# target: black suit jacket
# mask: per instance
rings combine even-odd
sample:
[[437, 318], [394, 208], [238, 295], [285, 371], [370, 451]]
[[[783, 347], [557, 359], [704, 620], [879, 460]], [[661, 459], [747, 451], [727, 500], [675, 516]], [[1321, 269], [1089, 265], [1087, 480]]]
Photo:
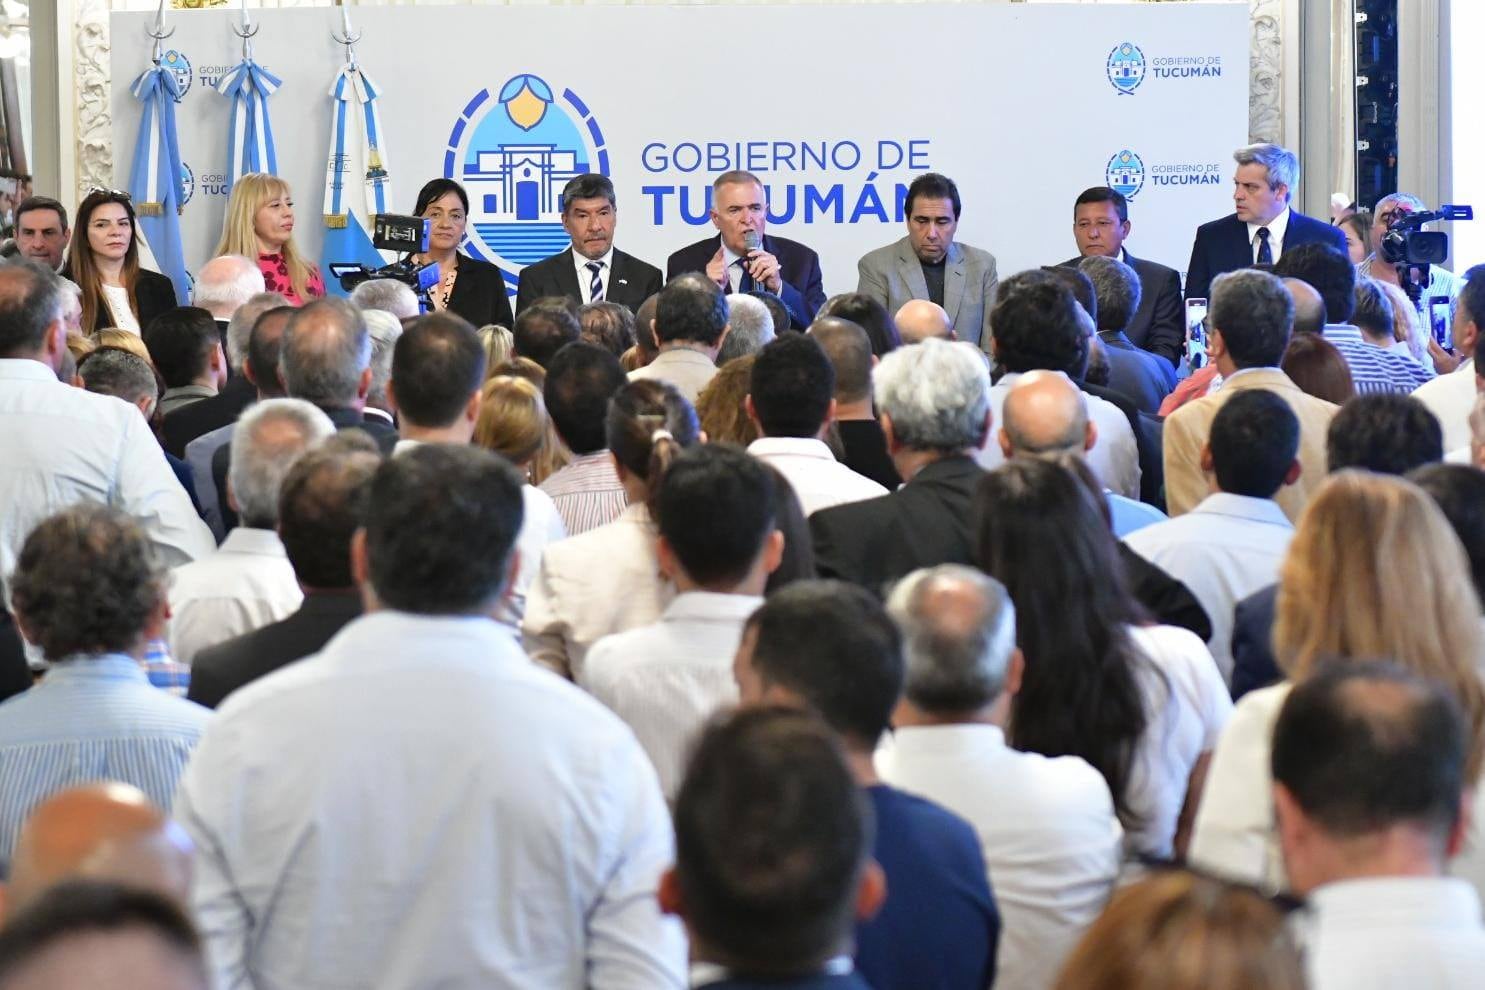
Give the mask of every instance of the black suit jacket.
[[1234, 663], [1231, 684], [1231, 690], [1234, 702], [1250, 691], [1276, 683], [1283, 679], [1273, 654], [1272, 633], [1275, 622], [1278, 584], [1260, 590], [1239, 602], [1235, 607], [1231, 646], [1231, 652]]
[[[536, 299], [553, 296], [566, 296], [580, 305], [584, 302], [570, 248], [524, 268], [520, 274], [516, 308], [517, 315]], [[625, 306], [635, 313], [643, 302], [662, 288], [664, 279], [659, 269], [615, 248], [611, 260], [612, 267], [605, 280], [605, 299]]]
[[[782, 284], [781, 297], [791, 316], [791, 327], [800, 330], [806, 330], [825, 301], [821, 268], [816, 252], [802, 244], [785, 238], [764, 235], [761, 249], [779, 259]], [[719, 234], [676, 251], [667, 260], [666, 280], [687, 272], [703, 272], [721, 246]]]
[[494, 265], [455, 252], [457, 275], [447, 308], [472, 323], [476, 328], [492, 324], [511, 329], [514, 321], [507, 289], [501, 271]]
[[[1185, 319], [1180, 277], [1176, 270], [1152, 261], [1134, 257], [1126, 250], [1124, 260], [1140, 278], [1142, 300], [1125, 333], [1136, 346], [1165, 358], [1174, 366], [1179, 366], [1185, 344]], [[1062, 266], [1076, 268], [1082, 259], [1078, 257], [1064, 262]]]
[[235, 690], [296, 660], [318, 653], [340, 629], [361, 614], [362, 604], [359, 592], [315, 592], [307, 596], [299, 609], [288, 617], [211, 647], [197, 654], [193, 662], [187, 698], [214, 709]]
[[[138, 311], [138, 321], [142, 332], [155, 317], [179, 305], [173, 283], [164, 275], [140, 268], [135, 280], [135, 300]], [[113, 326], [111, 311], [100, 296], [94, 323], [90, 333]]]
[[257, 388], [241, 374], [231, 378], [218, 394], [178, 408], [164, 417], [161, 431], [166, 450], [178, 458], [185, 458], [185, 449], [189, 442], [207, 433], [234, 422], [245, 409], [256, 401]]
[[851, 581], [881, 596], [886, 585], [921, 567], [950, 563], [972, 564], [972, 506], [975, 487], [984, 472], [972, 458], [956, 456], [929, 463], [900, 489], [887, 495], [816, 511], [809, 517], [819, 576]]
[[[1209, 297], [1211, 282], [1219, 274], [1253, 266], [1253, 251], [1245, 222], [1239, 220], [1235, 213], [1198, 227], [1187, 272], [1185, 294], [1186, 299]], [[1329, 243], [1345, 253], [1347, 249], [1344, 234], [1339, 228], [1291, 210], [1283, 244], [1285, 251], [1310, 243]]]

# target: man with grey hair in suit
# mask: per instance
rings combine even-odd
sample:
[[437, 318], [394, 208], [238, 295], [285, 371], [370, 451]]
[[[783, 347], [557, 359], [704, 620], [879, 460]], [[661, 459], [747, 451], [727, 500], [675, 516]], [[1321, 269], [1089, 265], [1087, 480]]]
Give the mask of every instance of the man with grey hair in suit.
[[859, 282], [857, 291], [878, 300], [892, 313], [912, 299], [930, 300], [947, 311], [955, 337], [989, 351], [989, 316], [998, 283], [995, 257], [987, 251], [955, 242], [954, 237], [962, 207], [957, 185], [946, 176], [930, 172], [917, 177], [908, 188], [905, 201], [907, 236], [898, 241], [865, 254], [858, 263]]

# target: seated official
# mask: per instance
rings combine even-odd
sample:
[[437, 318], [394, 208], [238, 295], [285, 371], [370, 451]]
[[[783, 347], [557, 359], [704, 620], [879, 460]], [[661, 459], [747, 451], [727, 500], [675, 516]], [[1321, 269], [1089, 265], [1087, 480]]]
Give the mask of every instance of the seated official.
[[1234, 175], [1234, 213], [1198, 227], [1186, 276], [1185, 299], [1208, 298], [1215, 276], [1255, 265], [1275, 265], [1287, 251], [1308, 243], [1328, 244], [1346, 254], [1345, 235], [1335, 226], [1299, 213], [1291, 208], [1292, 195], [1299, 178], [1300, 160], [1292, 151], [1273, 144], [1258, 143], [1234, 151], [1237, 168]]
[[911, 299], [930, 301], [944, 309], [956, 338], [988, 350], [990, 314], [998, 280], [995, 258], [990, 252], [954, 241], [961, 212], [960, 194], [953, 180], [931, 171], [915, 178], [908, 188], [905, 201], [907, 236], [895, 243], [869, 252], [858, 261], [858, 292], [871, 296], [895, 313]]
[[1135, 306], [1124, 332], [1135, 346], [1166, 359], [1174, 369], [1184, 356], [1186, 328], [1179, 272], [1164, 265], [1132, 256], [1123, 245], [1131, 230], [1127, 199], [1116, 190], [1106, 187], [1089, 187], [1075, 201], [1073, 230], [1080, 256], [1063, 263], [1075, 268], [1083, 258], [1106, 257], [1122, 262], [1135, 271], [1140, 287]]
[[628, 373], [629, 381], [657, 380], [666, 382], [677, 388], [693, 405], [702, 391], [716, 374], [718, 353], [729, 331], [729, 308], [725, 295], [705, 277], [694, 272], [675, 276], [658, 295], [653, 326], [659, 352], [651, 362]]
[[853, 776], [869, 797], [876, 821], [873, 856], [886, 875], [889, 898], [875, 917], [857, 924], [855, 964], [866, 982], [875, 987], [987, 987], [994, 978], [1001, 923], [989, 885], [979, 841], [969, 823], [936, 804], [883, 783], [873, 766], [872, 754], [888, 728], [903, 685], [902, 637], [879, 601], [863, 589], [838, 582], [798, 582], [776, 592], [749, 618], [734, 666], [743, 704], [794, 704], [818, 713], [841, 738]]
[[[766, 235], [767, 209], [766, 191], [758, 177], [747, 171], [728, 171], [714, 181], [710, 218], [720, 236], [706, 239], [673, 253], [667, 261], [666, 282], [685, 272], [699, 272], [727, 293], [748, 293], [759, 287], [781, 298], [790, 315], [792, 328], [805, 330], [825, 301], [819, 257], [812, 249], [789, 239]], [[756, 239], [757, 246], [749, 246], [750, 236]]]
[[62, 788], [97, 780], [116, 780], [139, 787], [159, 807], [171, 806], [178, 778], [210, 715], [206, 709], [151, 686], [141, 662], [148, 642], [162, 638], [169, 611], [165, 575], [139, 526], [121, 511], [86, 502], [58, 512], [35, 527], [22, 545], [9, 586], [17, 625], [51, 665], [41, 684], [0, 704], [0, 778], [7, 782], [0, 806], [0, 864], [8, 867], [19, 831], [34, 807]]
[[704, 731], [691, 755], [675, 810], [676, 853], [674, 866], [662, 875], [658, 892], [662, 909], [684, 921], [693, 963], [693, 985], [700, 990], [869, 990], [868, 984], [851, 970], [853, 921], [873, 916], [887, 897], [882, 871], [870, 853], [876, 825], [869, 804], [857, 786], [836, 735], [817, 718], [793, 708], [761, 707], [721, 715]]
[[364, 525], [354, 538], [351, 560], [369, 612], [343, 629], [321, 653], [266, 676], [238, 692], [214, 717], [177, 794], [174, 812], [200, 849], [192, 900], [207, 936], [216, 985], [413, 987], [502, 985], [535, 990], [569, 986], [680, 987], [686, 957], [681, 927], [663, 918], [654, 898], [659, 875], [673, 856], [673, 835], [654, 771], [627, 727], [592, 698], [528, 661], [509, 632], [491, 619], [518, 561], [514, 549], [522, 518], [521, 479], [505, 461], [479, 448], [429, 443], [383, 462], [373, 479]]
[[561, 192], [562, 224], [572, 243], [564, 251], [523, 268], [519, 277], [516, 311], [518, 315], [535, 299], [561, 295], [580, 305], [603, 301], [617, 303], [635, 311], [648, 297], [661, 290], [663, 282], [659, 269], [613, 247], [618, 213], [613, 183], [605, 174], [585, 173], [570, 179]]
[[417, 197], [413, 214], [431, 221], [428, 253], [413, 257], [420, 264], [438, 263], [440, 281], [428, 294], [435, 312], [449, 310], [467, 320], [476, 327], [495, 325], [510, 329], [514, 322], [508, 291], [500, 269], [491, 263], [471, 258], [457, 250], [464, 238], [469, 218], [469, 197], [460, 184], [448, 178], [436, 178], [424, 184]]
[[1176, 383], [1175, 370], [1168, 362], [1134, 344], [1127, 331], [1141, 303], [1141, 282], [1133, 268], [1113, 258], [1095, 255], [1079, 261], [1078, 270], [1088, 276], [1094, 287], [1096, 316], [1095, 320], [1102, 349], [1109, 366], [1108, 387], [1130, 398], [1141, 412], [1154, 416]]

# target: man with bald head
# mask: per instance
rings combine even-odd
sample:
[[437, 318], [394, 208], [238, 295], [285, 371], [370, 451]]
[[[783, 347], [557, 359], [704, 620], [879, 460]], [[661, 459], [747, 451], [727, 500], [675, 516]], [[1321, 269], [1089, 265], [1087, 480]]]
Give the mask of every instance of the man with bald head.
[[61, 790], [37, 806], [20, 830], [4, 895], [4, 915], [8, 920], [56, 884], [69, 878], [117, 882], [159, 893], [182, 905], [188, 904], [193, 847], [187, 834], [139, 789], [121, 782], [100, 782]]
[[[196, 280], [191, 293], [191, 304], [210, 311], [216, 322], [225, 348], [228, 325], [235, 312], [254, 296], [265, 292], [264, 277], [256, 262], [241, 255], [229, 254], [210, 259], [196, 274]], [[234, 364], [233, 371], [240, 371], [240, 367]]]
[[951, 321], [944, 308], [929, 300], [912, 299], [897, 310], [894, 319], [904, 345], [915, 344], [930, 337], [951, 340], [958, 339]]
[[871, 394], [873, 369], [877, 360], [871, 349], [870, 338], [862, 327], [852, 321], [837, 317], [820, 317], [806, 331], [820, 344], [835, 372], [836, 429], [844, 451], [843, 462], [854, 471], [871, 479], [891, 492], [903, 482], [888, 452], [884, 433], [874, 414]]
[[1283, 285], [1293, 300], [1295, 310], [1293, 332], [1298, 333], [1307, 332], [1319, 334], [1323, 331], [1326, 321], [1326, 310], [1324, 301], [1319, 292], [1307, 282], [1298, 278], [1282, 278]]

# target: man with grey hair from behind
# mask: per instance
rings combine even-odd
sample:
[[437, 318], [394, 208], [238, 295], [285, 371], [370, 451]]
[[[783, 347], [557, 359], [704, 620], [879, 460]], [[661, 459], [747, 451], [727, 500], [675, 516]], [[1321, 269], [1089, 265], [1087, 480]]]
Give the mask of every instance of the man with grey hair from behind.
[[227, 485], [229, 502], [238, 514], [241, 524], [232, 530], [216, 553], [174, 571], [170, 594], [171, 617], [168, 638], [174, 660], [189, 665], [199, 651], [285, 617], [298, 608], [303, 596], [277, 531], [279, 491], [290, 468], [299, 457], [336, 432], [327, 414], [301, 399], [269, 399], [254, 405], [240, 420], [232, 442]]
[[376, 278], [367, 280], [357, 285], [350, 295], [350, 301], [362, 310], [379, 310], [387, 312], [400, 320], [420, 316], [420, 305], [416, 294], [411, 287], [396, 279]]
[[328, 415], [338, 429], [359, 428], [371, 435], [385, 455], [390, 453], [398, 437], [394, 428], [378, 418], [367, 418], [363, 412], [373, 382], [371, 337], [362, 311], [347, 301], [331, 297], [310, 303], [293, 314], [284, 331], [280, 353], [279, 374], [288, 395], [313, 403]]
[[395, 415], [387, 394], [387, 384], [391, 377], [393, 350], [403, 331], [402, 323], [398, 316], [386, 310], [374, 308], [364, 308], [362, 313], [372, 344], [370, 367], [372, 374], [363, 414], [366, 419], [380, 421], [389, 426], [396, 427]]
[[[1078, 756], [1051, 757], [1010, 749], [1003, 735], [1012, 697], [1020, 690], [1024, 661], [1017, 644], [1015, 611], [1006, 587], [976, 569], [960, 565], [943, 565], [910, 573], [892, 589], [886, 608], [902, 633], [906, 667], [903, 697], [895, 711], [893, 739], [878, 751], [875, 768], [886, 783], [943, 805], [975, 827], [1003, 921], [995, 986], [1017, 990], [1048, 986], [1084, 927], [1099, 914], [1119, 871], [1121, 834], [1109, 790], [1099, 773]], [[1036, 856], [1027, 856], [1028, 836], [1035, 836]]]
[[718, 367], [735, 358], [756, 353], [775, 338], [773, 317], [767, 305], [755, 296], [744, 294], [735, 294], [728, 298], [730, 331], [724, 339], [715, 361]]
[[1130, 398], [1142, 412], [1156, 415], [1165, 396], [1174, 389], [1176, 382], [1175, 370], [1169, 361], [1135, 345], [1126, 333], [1140, 307], [1142, 289], [1139, 276], [1132, 267], [1118, 260], [1100, 255], [1092, 255], [1082, 259], [1076, 267], [1092, 281], [1095, 295], [1097, 334], [1109, 367], [1108, 387]]
[[973, 456], [984, 444], [991, 428], [990, 381], [985, 363], [974, 345], [930, 339], [920, 344], [896, 349], [882, 358], [873, 375], [874, 396], [889, 455], [906, 484], [888, 495], [821, 510], [809, 517], [820, 576], [852, 581], [879, 595], [885, 583], [925, 565], [971, 562], [971, 505], [973, 492], [982, 472]]
[[217, 323], [219, 330], [225, 335], [229, 322], [238, 309], [255, 295], [265, 293], [265, 283], [263, 275], [255, 262], [241, 255], [229, 254], [212, 258], [198, 271], [191, 293], [191, 304], [209, 311]]

